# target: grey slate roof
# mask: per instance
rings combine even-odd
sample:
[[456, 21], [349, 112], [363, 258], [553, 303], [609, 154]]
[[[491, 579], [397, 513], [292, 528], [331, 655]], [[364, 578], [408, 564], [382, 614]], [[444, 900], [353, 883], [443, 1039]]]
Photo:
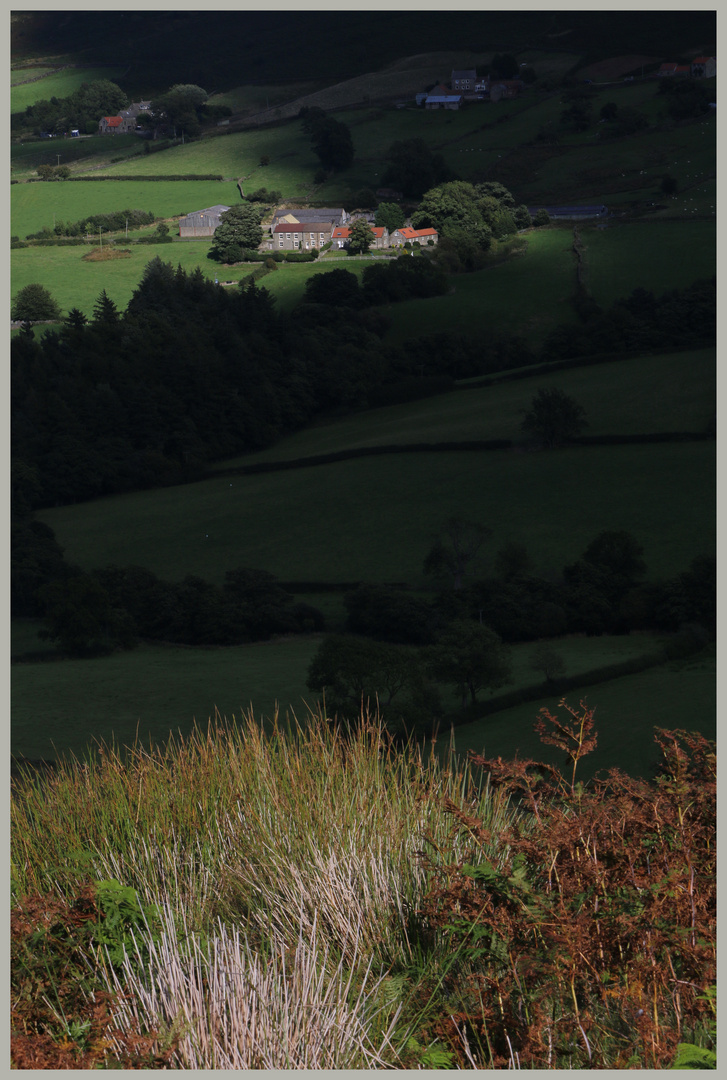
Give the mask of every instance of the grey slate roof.
[[312, 209], [306, 208], [282, 208], [275, 211], [272, 222], [273, 226], [288, 215], [294, 216], [300, 224], [317, 223], [322, 221], [340, 224], [346, 220], [346, 214], [343, 208], [316, 208]]

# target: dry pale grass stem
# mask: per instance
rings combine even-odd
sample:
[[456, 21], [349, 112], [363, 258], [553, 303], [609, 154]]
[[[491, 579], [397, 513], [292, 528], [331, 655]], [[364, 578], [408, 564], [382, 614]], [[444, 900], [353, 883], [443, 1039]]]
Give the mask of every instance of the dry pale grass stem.
[[[195, 935], [180, 936], [173, 912], [163, 911], [164, 930], [156, 941], [144, 939], [149, 954], [143, 970], [128, 959], [120, 975], [108, 969], [110, 988], [124, 992], [119, 1018], [121, 1030], [150, 1030], [174, 1032], [178, 1041], [173, 1060], [175, 1067], [194, 1069], [332, 1069], [388, 1067], [397, 1064], [392, 1041], [399, 1010], [387, 1017], [384, 1024], [374, 1022], [380, 1008], [375, 1002], [384, 977], [371, 975], [370, 965], [354, 976], [341, 960], [335, 960], [320, 942], [316, 927], [301, 929], [295, 949], [273, 939], [266, 956], [251, 947], [241, 930], [220, 925], [204, 946]], [[371, 1030], [377, 1030], [376, 1045], [371, 1042]]]

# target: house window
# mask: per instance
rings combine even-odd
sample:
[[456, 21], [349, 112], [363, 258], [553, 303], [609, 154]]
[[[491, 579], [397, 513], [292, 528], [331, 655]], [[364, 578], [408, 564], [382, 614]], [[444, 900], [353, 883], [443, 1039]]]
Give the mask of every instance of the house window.
[[290, 233], [286, 233], [286, 239], [289, 240], [291, 239], [291, 235]]
[[324, 239], [324, 233], [320, 233], [320, 241], [322, 242]]
[[315, 233], [311, 233], [310, 235], [310, 239], [313, 241], [315, 241]]
[[296, 231], [296, 233], [294, 233], [294, 239], [297, 240], [299, 239], [299, 235]]
[[295, 248], [299, 248], [300, 244], [301, 243], [297, 240], [294, 241], [294, 246]]
[[282, 235], [281, 234], [279, 241], [279, 247], [283, 247], [284, 245], [284, 240]]

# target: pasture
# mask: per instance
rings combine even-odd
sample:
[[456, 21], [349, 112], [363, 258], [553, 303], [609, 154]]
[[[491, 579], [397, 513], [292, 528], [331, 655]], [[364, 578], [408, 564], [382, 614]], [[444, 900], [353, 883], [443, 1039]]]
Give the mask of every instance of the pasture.
[[[293, 713], [302, 722], [317, 698], [306, 686], [307, 668], [321, 640], [319, 635], [283, 638], [244, 646], [208, 649], [147, 645], [99, 659], [14, 665], [12, 685], [13, 732], [11, 753], [33, 758], [54, 758], [68, 752], [82, 758], [90, 740], [115, 740], [122, 745], [166, 740], [171, 732], [189, 733], [195, 724], [203, 728], [217, 713], [231, 721], [252, 706], [256, 716], [271, 720], [278, 707], [281, 718]], [[649, 634], [599, 638], [569, 637], [554, 643], [566, 662], [569, 676], [645, 654], [659, 644]], [[497, 726], [498, 744], [488, 746], [488, 752], [505, 754], [517, 750], [521, 737], [529, 735], [526, 718], [536, 716], [539, 702], [520, 707], [518, 723]], [[507, 689], [526, 687], [538, 681], [529, 665], [532, 644], [513, 646], [513, 682]], [[458, 752], [475, 745], [477, 724], [456, 729], [455, 744]], [[483, 731], [499, 723], [499, 713], [479, 723]], [[589, 698], [601, 690], [600, 686], [589, 692]], [[449, 733], [442, 732], [440, 747]]]
[[[707, 443], [572, 448], [546, 453], [489, 452], [399, 453], [273, 473], [212, 479], [185, 486], [105, 498], [89, 503], [43, 510], [37, 515], [53, 529], [69, 560], [87, 568], [109, 564], [146, 566], [161, 577], [179, 581], [190, 572], [219, 583], [225, 570], [243, 566], [263, 568], [284, 580], [347, 581], [400, 581], [419, 586], [423, 561], [443, 520], [462, 512], [493, 527], [486, 554], [488, 561], [508, 539], [523, 543], [531, 554], [536, 574], [550, 575], [577, 558], [603, 528], [631, 531], [643, 547], [650, 577], [665, 577], [686, 569], [695, 555], [715, 552], [714, 445]], [[528, 404], [534, 388], [523, 385], [522, 406]]]
[[194, 211], [218, 204], [233, 206], [241, 201], [236, 184], [230, 181], [109, 181], [94, 182], [42, 182], [12, 185], [11, 190], [10, 216], [11, 234], [22, 238], [47, 226], [53, 228], [54, 214], [56, 221], [76, 221], [94, 214], [114, 212], [125, 208], [151, 211], [159, 218], [177, 218]]
[[487, 387], [468, 387], [466, 381], [451, 393], [412, 402], [373, 409], [334, 422], [320, 423], [288, 436], [266, 450], [218, 463], [219, 468], [262, 462], [291, 460], [368, 446], [520, 437], [521, 410], [535, 388], [557, 386], [582, 404], [589, 420], [588, 435], [621, 435], [667, 431], [704, 431], [714, 415], [716, 396], [715, 349], [709, 348], [684, 352], [633, 357], [600, 365], [555, 372], [545, 371], [524, 382], [517, 380]]
[[[385, 340], [397, 343], [411, 338], [413, 325], [418, 335], [458, 328], [459, 332], [480, 338], [484, 327], [524, 337], [530, 344], [539, 344], [555, 326], [579, 323], [572, 301], [577, 277], [573, 247], [573, 225], [564, 225], [528, 232], [526, 253], [497, 266], [453, 278], [453, 292], [430, 300], [408, 300], [386, 308], [393, 322]], [[639, 287], [661, 294], [670, 289], [684, 287], [701, 278], [711, 278], [716, 268], [715, 231], [714, 221], [654, 221], [612, 225], [604, 230], [582, 225], [577, 226], [586, 247], [587, 286], [598, 303], [605, 307]], [[681, 252], [680, 258], [674, 258], [675, 249]]]
[[73, 173], [82, 173], [87, 170], [84, 166], [102, 172], [119, 158], [136, 155], [142, 151], [143, 145], [137, 136], [130, 134], [122, 134], [111, 137], [98, 135], [73, 138], [58, 138], [26, 141], [12, 143], [10, 151], [10, 163], [11, 179], [20, 180], [35, 178], [39, 165], [67, 165]]
[[92, 249], [87, 245], [66, 247], [33, 247], [13, 251], [11, 259], [13, 297], [26, 285], [35, 282], [42, 283], [57, 301], [64, 313], [75, 306], [88, 316], [92, 315], [95, 302], [104, 288], [119, 310], [125, 309], [142, 276], [147, 263], [158, 255], [162, 260], [189, 271], [199, 266], [207, 277], [213, 280], [216, 272], [220, 272], [220, 265], [206, 258], [209, 244], [205, 242], [182, 242], [175, 244], [129, 246], [130, 257], [96, 262], [84, 261], [83, 256]]
[[[595, 723], [598, 739], [597, 749], [579, 765], [578, 775], [585, 781], [597, 771], [616, 767], [630, 775], [650, 776], [659, 756], [653, 740], [654, 727], [698, 731], [711, 740], [716, 737], [716, 659], [713, 651], [680, 663], [667, 664], [569, 692], [565, 697], [574, 706], [582, 699], [596, 708]], [[555, 713], [560, 696], [553, 696], [507, 709], [480, 720], [440, 734], [437, 749], [440, 756], [448, 756], [450, 744], [459, 760], [464, 761], [469, 751], [511, 759], [517, 750], [519, 758], [531, 758], [563, 766], [563, 758], [556, 749], [542, 744], [533, 726], [541, 704]], [[561, 641], [554, 641], [555, 650], [561, 651]]]
[[[10, 113], [22, 112], [29, 106], [40, 100], [49, 100], [53, 97], [62, 98], [69, 97], [85, 82], [104, 80], [117, 81], [123, 74], [123, 67], [87, 67], [73, 65], [60, 70], [56, 68], [29, 67], [16, 69], [12, 72], [10, 100]], [[20, 83], [21, 77], [27, 79], [42, 73], [44, 77], [34, 82]]]
[[407, 340], [414, 336], [457, 329], [461, 333], [479, 338], [484, 334], [504, 332], [521, 336], [532, 343], [539, 342], [557, 325], [575, 323], [577, 316], [571, 300], [575, 287], [575, 260], [572, 251], [572, 228], [554, 227], [528, 232], [526, 251], [502, 264], [452, 278], [452, 292], [440, 297], [403, 301], [385, 309], [393, 321], [385, 340], [395, 343]]
[[674, 288], [683, 287], [701, 278], [711, 278], [716, 272], [716, 233], [714, 221], [656, 220], [652, 219], [611, 227], [603, 231], [591, 227], [578, 229], [585, 249], [586, 285], [599, 304], [606, 307], [640, 286], [658, 295]]

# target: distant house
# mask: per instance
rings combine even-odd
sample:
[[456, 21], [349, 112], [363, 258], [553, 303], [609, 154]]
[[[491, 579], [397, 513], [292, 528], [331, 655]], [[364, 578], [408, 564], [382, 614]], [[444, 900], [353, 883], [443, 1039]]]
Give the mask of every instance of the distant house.
[[104, 135], [110, 134], [111, 135], [134, 132], [136, 127], [136, 121], [135, 117], [126, 117], [118, 115], [116, 116], [106, 116], [101, 118], [99, 122], [99, 134]]
[[[338, 226], [334, 228], [332, 235], [333, 248], [344, 249], [348, 248], [350, 241], [350, 227], [346, 226]], [[384, 227], [372, 226], [372, 230], [375, 238], [371, 245], [371, 249], [383, 249], [390, 247], [390, 240], [388, 230]]]
[[333, 231], [336, 227], [330, 220], [326, 221], [317, 220], [304, 222], [281, 220], [271, 226], [271, 234], [267, 242], [267, 250], [307, 250], [320, 249], [331, 240]]
[[139, 101], [131, 104], [128, 109], [122, 110], [115, 116], [102, 117], [99, 123], [99, 134], [114, 134], [135, 132], [137, 125], [137, 118], [141, 112], [151, 112], [151, 101]]
[[181, 238], [200, 238], [213, 236], [220, 223], [221, 215], [231, 208], [225, 205], [217, 205], [212, 207], [186, 215], [179, 220], [179, 234]]
[[692, 75], [692, 67], [689, 65], [679, 65], [673, 62], [672, 62], [662, 64], [658, 70], [658, 75], [669, 77], [678, 76], [682, 77]]
[[451, 87], [453, 92], [458, 93], [466, 93], [473, 92], [477, 78], [476, 69], [463, 69], [461, 70], [452, 70], [451, 75]]
[[409, 226], [404, 226], [393, 231], [390, 238], [391, 246], [402, 246], [406, 243], [412, 243], [417, 242], [423, 245], [427, 245], [431, 240], [435, 245], [438, 241], [438, 232], [432, 228], [415, 229]]
[[461, 107], [463, 99], [461, 94], [446, 95], [429, 95], [425, 101], [425, 109], [444, 109], [456, 111]]
[[711, 78], [716, 76], [716, 57], [699, 56], [693, 60], [691, 66], [691, 75], [695, 78]]

